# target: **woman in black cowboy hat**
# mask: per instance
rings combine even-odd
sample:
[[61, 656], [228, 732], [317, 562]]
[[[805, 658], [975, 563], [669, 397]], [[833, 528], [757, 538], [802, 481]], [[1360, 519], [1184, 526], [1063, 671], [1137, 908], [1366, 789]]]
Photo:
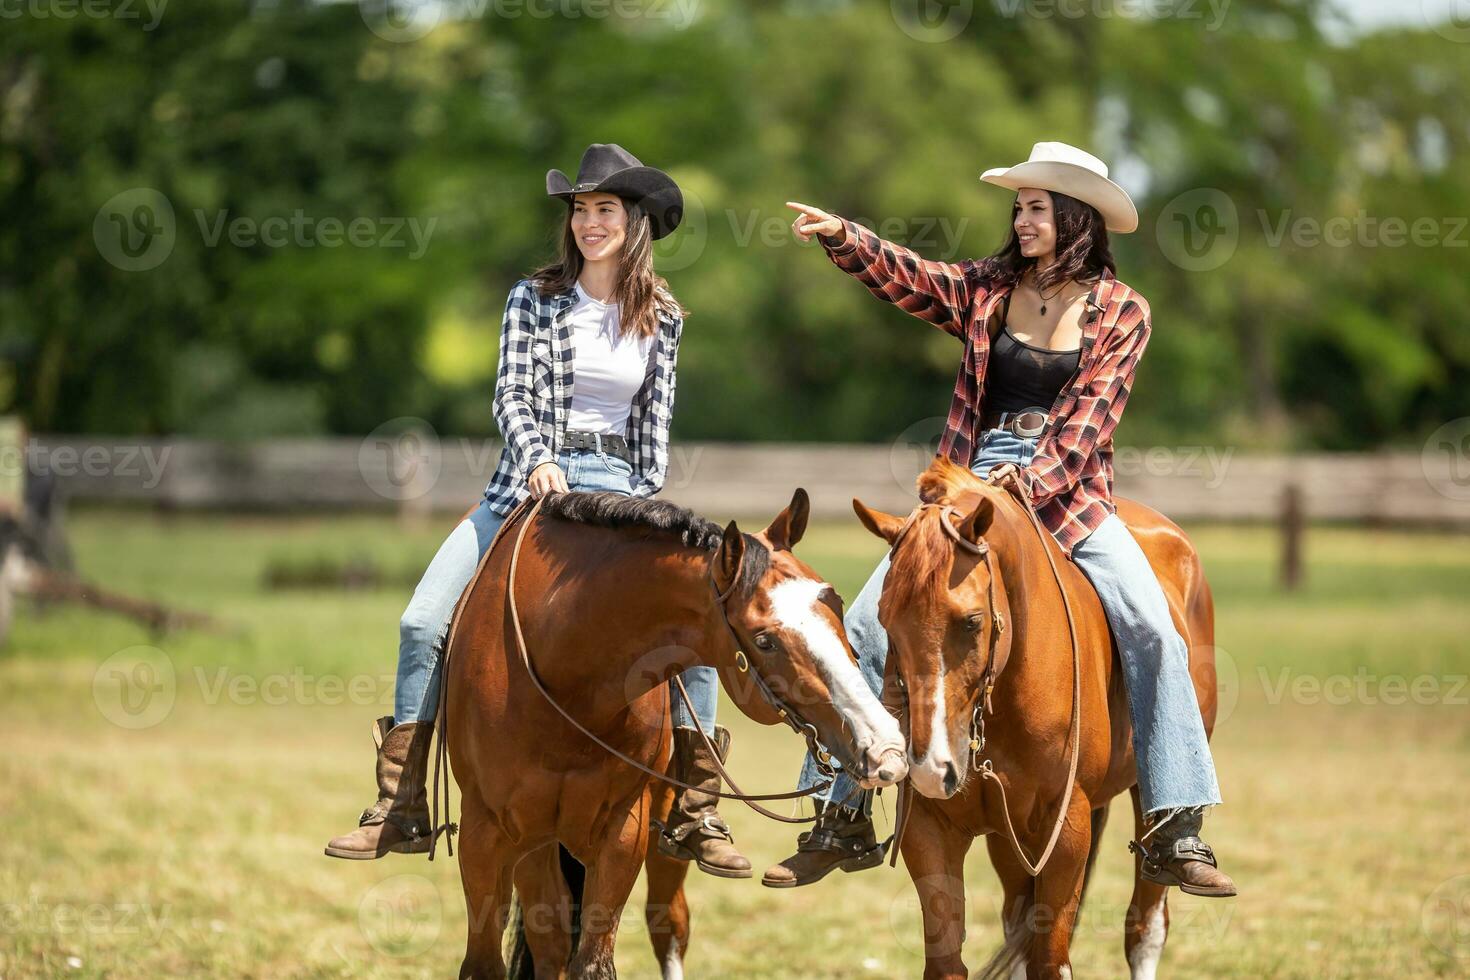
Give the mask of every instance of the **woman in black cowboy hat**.
[[[674, 231], [682, 217], [682, 194], [673, 179], [614, 144], [592, 144], [582, 158], [575, 183], [557, 169], [546, 174], [547, 194], [566, 202], [558, 257], [512, 287], [501, 335], [494, 413], [506, 446], [479, 506], [456, 527], [431, 561], [401, 619], [394, 715], [375, 722], [379, 800], [361, 815], [359, 828], [328, 843], [328, 856], [371, 860], [390, 852], [425, 853], [433, 836], [424, 780], [437, 702], [441, 654], [454, 607], [507, 513], [525, 496], [568, 490], [609, 491], [651, 497], [662, 489], [668, 464], [668, 434], [674, 400], [676, 356], [685, 312], [652, 267], [652, 243]], [[725, 877], [749, 877], [751, 865], [739, 854], [709, 792], [682, 791], [659, 846], [674, 856], [697, 861], [702, 870]], [[718, 772], [695, 725], [713, 735], [718, 689], [714, 668], [693, 668], [682, 675], [699, 719], [674, 698], [677, 778], [717, 792]]]

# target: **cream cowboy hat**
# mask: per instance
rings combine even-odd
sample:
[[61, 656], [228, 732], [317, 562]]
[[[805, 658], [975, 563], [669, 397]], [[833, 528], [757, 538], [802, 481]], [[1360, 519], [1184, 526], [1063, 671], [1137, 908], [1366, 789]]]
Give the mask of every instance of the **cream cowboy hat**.
[[1107, 231], [1125, 233], [1135, 231], [1139, 223], [1136, 207], [1125, 190], [1108, 178], [1108, 168], [1100, 159], [1080, 149], [1062, 142], [1039, 142], [1034, 145], [1027, 161], [1008, 168], [996, 168], [985, 171], [981, 176], [982, 181], [1013, 190], [1030, 187], [1059, 192], [1091, 205], [1102, 214]]

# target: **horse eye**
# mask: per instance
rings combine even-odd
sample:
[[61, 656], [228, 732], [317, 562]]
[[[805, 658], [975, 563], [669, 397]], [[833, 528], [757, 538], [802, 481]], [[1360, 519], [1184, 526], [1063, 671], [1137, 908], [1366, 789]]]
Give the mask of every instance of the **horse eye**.
[[984, 616], [983, 612], [977, 612], [971, 614], [964, 619], [964, 627], [967, 631], [972, 633], [979, 632], [983, 626], [984, 620]]
[[762, 650], [769, 651], [775, 649], [775, 640], [768, 634], [762, 633], [755, 636], [755, 645]]

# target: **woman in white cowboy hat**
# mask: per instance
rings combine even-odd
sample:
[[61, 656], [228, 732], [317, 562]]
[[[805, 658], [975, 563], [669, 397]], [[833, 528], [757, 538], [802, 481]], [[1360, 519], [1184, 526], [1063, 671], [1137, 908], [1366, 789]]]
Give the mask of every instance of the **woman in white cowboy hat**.
[[[1165, 596], [1142, 550], [1113, 509], [1111, 442], [1150, 332], [1148, 303], [1116, 278], [1107, 232], [1132, 232], [1139, 221], [1132, 201], [1095, 156], [1063, 143], [1041, 142], [1024, 164], [985, 171], [980, 179], [1016, 192], [1010, 232], [1002, 248], [987, 259], [952, 263], [929, 261], [848, 220], [797, 202], [793, 233], [804, 242], [817, 234], [833, 262], [879, 297], [951, 333], [966, 343], [940, 452], [995, 480], [1015, 480], [1028, 495], [1043, 523], [1095, 586], [1120, 649], [1132, 717], [1141, 796], [1158, 863], [1145, 865], [1146, 877], [1202, 896], [1233, 896], [1235, 887], [1199, 836], [1204, 808], [1221, 802], [1215, 772], [1188, 666], [1188, 649], [1171, 620]], [[819, 832], [804, 836], [798, 853], [767, 871], [764, 884], [787, 888], [815, 881], [838, 868], [850, 871], [882, 863], [865, 799], [845, 776], [818, 798]], [[888, 646], [876, 612], [888, 563], [885, 558], [851, 607], [845, 624], [870, 685], [880, 691]], [[818, 773], [809, 759], [802, 782], [815, 785]]]
[[[685, 312], [652, 266], [652, 242], [674, 231], [682, 217], [682, 194], [673, 179], [614, 144], [592, 144], [583, 155], [575, 183], [557, 169], [546, 174], [547, 194], [566, 203], [560, 230], [560, 256], [511, 288], [501, 335], [493, 412], [506, 445], [482, 500], [448, 537], [427, 568], [401, 620], [394, 715], [376, 721], [378, 801], [361, 815], [358, 828], [327, 843], [328, 856], [370, 860], [391, 852], [427, 852], [433, 835], [424, 781], [437, 704], [442, 651], [454, 607], [508, 512], [527, 496], [570, 490], [607, 491], [650, 497], [662, 489], [668, 464], [668, 435], [674, 401], [676, 360]], [[721, 877], [750, 877], [750, 863], [739, 854], [709, 792], [682, 790], [659, 846]], [[718, 770], [696, 723], [728, 750], [728, 733], [714, 725], [719, 683], [713, 667], [687, 669], [683, 675], [698, 721], [674, 698], [676, 778], [718, 792]]]

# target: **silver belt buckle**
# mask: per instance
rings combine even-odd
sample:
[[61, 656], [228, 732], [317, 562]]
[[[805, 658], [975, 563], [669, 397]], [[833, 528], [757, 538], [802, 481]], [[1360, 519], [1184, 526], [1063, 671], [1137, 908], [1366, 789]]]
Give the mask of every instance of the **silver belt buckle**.
[[595, 450], [599, 455], [603, 455], [604, 451], [602, 445], [602, 440], [601, 433], [592, 433], [594, 442]]
[[[1029, 409], [1022, 412], [1016, 413], [1008, 419], [1008, 426], [1015, 435], [1025, 438], [1034, 438], [1038, 436], [1044, 431], [1046, 424], [1046, 413]], [[1034, 423], [1030, 424], [1026, 422], [1028, 418], [1034, 419]]]

